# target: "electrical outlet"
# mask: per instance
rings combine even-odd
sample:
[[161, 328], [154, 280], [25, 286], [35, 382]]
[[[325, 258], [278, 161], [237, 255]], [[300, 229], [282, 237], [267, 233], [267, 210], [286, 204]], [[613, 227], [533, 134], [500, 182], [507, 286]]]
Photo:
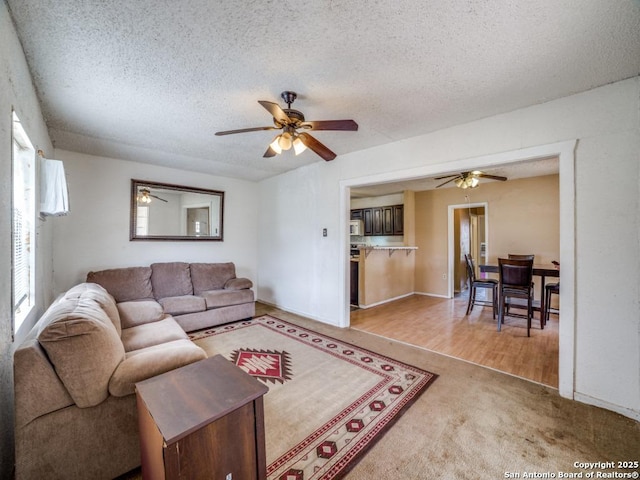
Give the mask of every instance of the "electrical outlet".
[[322, 233], [323, 237], [327, 237], [328, 233], [327, 232], [327, 228], [323, 228]]
[[446, 280], [447, 276], [447, 274], [445, 273], [442, 274], [442, 279], [445, 280]]

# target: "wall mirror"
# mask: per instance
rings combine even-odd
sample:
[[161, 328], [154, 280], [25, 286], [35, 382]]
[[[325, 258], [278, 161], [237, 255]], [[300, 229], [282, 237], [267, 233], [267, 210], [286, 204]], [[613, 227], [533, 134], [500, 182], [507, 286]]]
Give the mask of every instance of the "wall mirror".
[[224, 192], [199, 188], [189, 187], [131, 179], [130, 240], [211, 241], [223, 241], [223, 222]]

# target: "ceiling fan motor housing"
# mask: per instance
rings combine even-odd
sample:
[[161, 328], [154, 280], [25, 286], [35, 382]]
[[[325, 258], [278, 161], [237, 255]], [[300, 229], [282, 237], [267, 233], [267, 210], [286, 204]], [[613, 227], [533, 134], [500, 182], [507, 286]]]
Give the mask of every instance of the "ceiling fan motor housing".
[[296, 121], [296, 123], [303, 122], [305, 121], [305, 118], [302, 112], [299, 111], [294, 109], [283, 109], [283, 110], [287, 115], [289, 118]]

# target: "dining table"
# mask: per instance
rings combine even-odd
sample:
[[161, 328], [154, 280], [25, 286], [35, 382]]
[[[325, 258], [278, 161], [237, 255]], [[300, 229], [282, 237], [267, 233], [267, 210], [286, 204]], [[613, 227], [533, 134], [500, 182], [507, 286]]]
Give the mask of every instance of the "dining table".
[[[555, 264], [533, 264], [533, 276], [540, 277], [540, 303], [534, 302], [533, 310], [539, 310], [540, 313], [541, 325], [544, 326], [545, 296], [545, 280], [547, 277], [560, 278], [560, 270]], [[492, 273], [499, 274], [499, 269], [497, 264], [480, 264], [478, 266], [481, 274]]]

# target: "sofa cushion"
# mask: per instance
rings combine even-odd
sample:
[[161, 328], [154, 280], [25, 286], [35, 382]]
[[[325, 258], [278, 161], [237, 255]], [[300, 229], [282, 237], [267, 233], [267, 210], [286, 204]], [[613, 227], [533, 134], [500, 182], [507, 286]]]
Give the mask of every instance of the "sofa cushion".
[[225, 306], [234, 305], [251, 302], [254, 302], [254, 293], [251, 289], [235, 290], [228, 290], [224, 289], [222, 290], [215, 290], [204, 292], [200, 294], [205, 300], [207, 309], [217, 308]]
[[190, 263], [191, 278], [193, 286], [194, 294], [198, 295], [202, 292], [211, 290], [222, 289], [228, 280], [236, 277], [235, 270], [235, 265], [231, 262], [225, 263]]
[[96, 272], [90, 271], [87, 276], [87, 282], [96, 283], [105, 288], [114, 298], [117, 302], [121, 302], [138, 299], [153, 298], [153, 294], [151, 280], [151, 267], [126, 267], [128, 268], [109, 269]]
[[125, 329], [148, 323], [159, 321], [165, 317], [162, 307], [156, 300], [151, 299], [149, 300], [136, 300], [118, 303], [117, 306], [120, 316], [122, 328]]
[[180, 339], [188, 339], [187, 335], [171, 316], [164, 319], [151, 323], [147, 323], [129, 328], [123, 329], [121, 338], [125, 351], [128, 352]]
[[77, 285], [76, 285], [63, 294], [63, 298], [68, 299], [78, 298], [82, 296], [86, 298], [91, 298], [104, 310], [116, 328], [119, 335], [121, 331], [121, 321], [115, 300], [102, 286], [94, 283], [82, 283]]
[[109, 382], [109, 392], [113, 395], [119, 397], [135, 393], [135, 383], [183, 366], [206, 358], [206, 352], [189, 340], [181, 339], [166, 343], [128, 352], [125, 360], [119, 364]]
[[233, 278], [225, 282], [224, 289], [231, 290], [235, 290], [250, 289], [253, 285], [252, 281], [246, 278]]
[[63, 299], [50, 307], [39, 322], [38, 333], [38, 340], [46, 352], [58, 375], [78, 407], [89, 407], [97, 405], [107, 398], [109, 379], [118, 365], [125, 357], [124, 348], [114, 324], [97, 302], [92, 299], [81, 296], [76, 298]]
[[177, 315], [202, 311], [206, 310], [206, 303], [203, 297], [191, 295], [182, 295], [184, 296], [168, 297], [157, 300], [161, 305], [165, 313], [172, 315]]
[[158, 299], [166, 297], [173, 297], [193, 294], [193, 288], [191, 280], [189, 264], [182, 262], [173, 262], [169, 263], [155, 263], [151, 265], [151, 281], [153, 290], [154, 298]]

